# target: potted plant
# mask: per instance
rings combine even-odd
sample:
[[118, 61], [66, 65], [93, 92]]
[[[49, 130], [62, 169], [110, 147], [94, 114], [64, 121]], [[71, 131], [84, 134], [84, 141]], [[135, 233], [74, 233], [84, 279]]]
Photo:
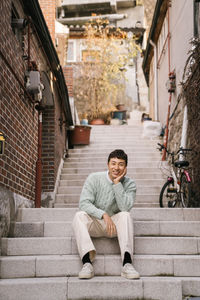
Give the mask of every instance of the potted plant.
[[74, 146], [75, 145], [88, 145], [90, 142], [90, 136], [91, 126], [85, 125], [75, 125], [75, 127], [71, 130], [68, 131], [69, 141], [69, 146], [70, 148]]

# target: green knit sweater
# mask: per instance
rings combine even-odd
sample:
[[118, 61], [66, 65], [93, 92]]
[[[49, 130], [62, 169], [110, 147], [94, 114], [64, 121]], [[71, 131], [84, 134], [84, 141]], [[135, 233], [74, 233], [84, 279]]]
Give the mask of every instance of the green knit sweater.
[[97, 172], [89, 175], [85, 182], [81, 193], [79, 205], [80, 210], [84, 211], [88, 214], [96, 218], [101, 219], [105, 212], [110, 216], [111, 216], [121, 211], [129, 211], [133, 206], [134, 201], [136, 196], [136, 185], [134, 181], [128, 177], [125, 176], [119, 184], [114, 184], [110, 179], [107, 172]]

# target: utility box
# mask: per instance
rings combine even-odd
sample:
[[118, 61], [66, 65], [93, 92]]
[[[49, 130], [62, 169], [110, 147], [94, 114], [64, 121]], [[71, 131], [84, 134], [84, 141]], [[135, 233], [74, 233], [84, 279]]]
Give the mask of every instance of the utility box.
[[38, 94], [40, 91], [40, 75], [39, 71], [30, 71], [29, 73], [28, 71], [27, 77], [27, 81], [26, 88], [27, 86], [27, 91], [32, 94]]

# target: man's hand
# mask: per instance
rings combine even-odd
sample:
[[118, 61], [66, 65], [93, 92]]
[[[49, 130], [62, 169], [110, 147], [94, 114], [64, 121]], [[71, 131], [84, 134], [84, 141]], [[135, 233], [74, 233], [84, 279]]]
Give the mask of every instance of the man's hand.
[[118, 184], [122, 178], [126, 175], [127, 171], [127, 168], [125, 168], [123, 173], [118, 177], [113, 180], [114, 185], [115, 184]]
[[104, 213], [103, 216], [104, 221], [106, 225], [106, 230], [108, 235], [111, 237], [116, 234], [116, 227], [111, 218], [107, 213]]

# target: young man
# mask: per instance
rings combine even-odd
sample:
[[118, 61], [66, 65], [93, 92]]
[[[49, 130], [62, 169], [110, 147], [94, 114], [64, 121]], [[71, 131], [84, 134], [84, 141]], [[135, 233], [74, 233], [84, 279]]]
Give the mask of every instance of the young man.
[[127, 168], [127, 154], [122, 150], [116, 150], [111, 152], [108, 158], [108, 172], [99, 172], [90, 174], [84, 184], [80, 198], [80, 202], [79, 205], [80, 211], [76, 213], [73, 222], [73, 226], [79, 253], [83, 263], [83, 267], [79, 274], [79, 278], [86, 279], [92, 278], [94, 275], [94, 271], [92, 263], [96, 254], [96, 251], [92, 241], [91, 237], [118, 237], [122, 261], [122, 265], [121, 276], [130, 279], [137, 279], [140, 277], [138, 272], [134, 268], [132, 264], [133, 246], [133, 226], [129, 211], [133, 206], [136, 194], [136, 186], [133, 180], [126, 176]]

